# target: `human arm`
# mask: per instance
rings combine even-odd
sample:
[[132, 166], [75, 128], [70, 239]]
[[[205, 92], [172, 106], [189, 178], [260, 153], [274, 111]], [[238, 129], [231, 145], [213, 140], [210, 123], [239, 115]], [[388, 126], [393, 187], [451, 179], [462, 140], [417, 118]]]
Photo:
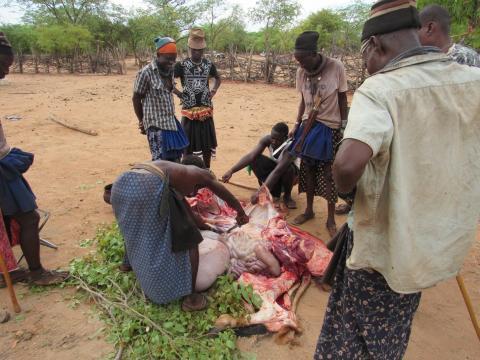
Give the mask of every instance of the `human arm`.
[[215, 65], [213, 64], [212, 64], [209, 75], [210, 76], [214, 78], [214, 84], [211, 90], [210, 91], [210, 97], [213, 98], [216, 94], [221, 84], [221, 77]]
[[341, 193], [348, 193], [352, 191], [364, 172], [365, 168], [373, 154], [372, 149], [366, 144], [358, 140], [352, 139], [346, 139], [341, 145], [336, 155], [332, 170], [333, 172], [333, 177], [337, 190]]
[[210, 172], [204, 171], [202, 175], [204, 178], [202, 182], [204, 186], [208, 188], [219, 197], [226, 202], [229, 206], [237, 211], [237, 216], [236, 220], [239, 225], [243, 225], [249, 222], [249, 218], [244, 211], [239, 201], [219, 182], [215, 178]]
[[145, 134], [146, 132], [144, 128], [143, 121], [143, 110], [142, 99], [145, 97], [140, 94], [135, 92], [134, 93], [132, 99], [134, 111], [139, 123], [139, 129], [141, 133], [141, 134]]
[[212, 229], [209, 225], [205, 223], [203, 219], [195, 212], [193, 210], [190, 206], [190, 205], [186, 200], [184, 197], [183, 201], [186, 207], [189, 211], [198, 228], [201, 230], [210, 230]]
[[270, 135], [266, 135], [268, 136], [263, 137], [259, 142], [250, 152], [245, 155], [230, 169], [222, 176], [222, 182], [228, 182], [234, 173], [242, 169], [252, 163], [258, 156], [262, 154], [266, 147], [270, 145], [271, 142]]
[[338, 95], [338, 101], [340, 110], [341, 120], [347, 120], [348, 114], [348, 109], [347, 92], [339, 92]]
[[302, 122], [303, 115], [305, 111], [305, 102], [303, 96], [303, 94], [301, 94], [301, 100], [299, 104], [298, 110], [297, 117], [294, 127], [290, 133], [288, 138], [292, 138], [300, 125]]
[[349, 116], [349, 121], [345, 130], [344, 139], [336, 155], [332, 170], [334, 182], [339, 192], [344, 193], [351, 192], [363, 174], [367, 165], [371, 159], [375, 157], [379, 154], [388, 152], [393, 136], [394, 129], [392, 119], [388, 110], [387, 104], [379, 90], [373, 90], [368, 89], [359, 89], [354, 96], [351, 110]]
[[[183, 75], [183, 69], [182, 64], [181, 62], [177, 62], [174, 67], [174, 78], [181, 78]], [[173, 94], [174, 94], [181, 99], [182, 99], [183, 95], [183, 91], [182, 91], [177, 88], [177, 84], [178, 83], [174, 82], [173, 91], [172, 89]]]
[[143, 123], [143, 106], [142, 102], [145, 97], [148, 90], [150, 82], [146, 72], [141, 70], [137, 75], [134, 85], [132, 101], [135, 114], [138, 120], [140, 132], [145, 135], [145, 131]]

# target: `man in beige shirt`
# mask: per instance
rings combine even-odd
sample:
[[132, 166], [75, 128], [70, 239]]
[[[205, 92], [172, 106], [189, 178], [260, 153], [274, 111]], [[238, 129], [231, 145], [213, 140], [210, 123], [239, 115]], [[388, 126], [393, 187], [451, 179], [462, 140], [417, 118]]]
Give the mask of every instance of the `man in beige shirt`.
[[[34, 285], [47, 285], [58, 284], [66, 279], [68, 273], [46, 270], [42, 265], [40, 259], [39, 216], [36, 210], [37, 206], [35, 196], [26, 180], [22, 174], [27, 171], [33, 162], [34, 156], [17, 148], [10, 148], [6, 140], [1, 123], [0, 124], [0, 214], [2, 224], [4, 218], [8, 221], [16, 221], [20, 227], [20, 245], [30, 271], [19, 270], [12, 274], [12, 281], [30, 280]], [[4, 34], [0, 31], [0, 79], [4, 78], [9, 72], [9, 68], [13, 64], [14, 56], [12, 48]], [[5, 227], [0, 225], [0, 231], [5, 231]], [[0, 277], [0, 286], [5, 281]]]
[[339, 192], [346, 193], [356, 189], [355, 201], [343, 242], [336, 274], [315, 356], [319, 359], [350, 359], [354, 358], [401, 359], [407, 347], [412, 321], [420, 300], [421, 291], [457, 274], [476, 236], [480, 196], [480, 164], [478, 158], [480, 151], [480, 69], [459, 65], [437, 48], [421, 46], [418, 37], [418, 14], [413, 1], [384, 0], [373, 5], [370, 19], [365, 23], [362, 39], [362, 52], [370, 76], [355, 93], [344, 136], [333, 166], [334, 179]]

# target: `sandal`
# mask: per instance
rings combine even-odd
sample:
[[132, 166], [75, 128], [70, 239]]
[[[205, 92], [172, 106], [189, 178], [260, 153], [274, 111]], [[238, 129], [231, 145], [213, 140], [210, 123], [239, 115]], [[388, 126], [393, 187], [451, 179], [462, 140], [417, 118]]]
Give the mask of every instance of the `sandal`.
[[292, 224], [297, 226], [300, 225], [301, 225], [315, 217], [315, 213], [313, 213], [310, 215], [303, 213], [298, 216], [293, 220]]
[[[183, 311], [188, 312], [199, 311], [203, 310], [208, 307], [208, 302], [206, 296], [202, 294], [191, 294], [185, 298], [181, 306]], [[199, 301], [198, 304], [193, 303], [192, 297], [196, 297]]]
[[348, 204], [339, 204], [335, 209], [335, 214], [340, 215], [345, 215], [349, 213], [351, 209], [351, 206]]
[[[29, 274], [28, 270], [24, 269], [18, 269], [9, 273], [10, 275], [11, 280], [13, 284], [20, 282], [24, 282], [28, 281], [29, 275]], [[3, 275], [0, 275], [0, 288], [5, 288], [6, 284]]]
[[69, 273], [65, 271], [45, 270], [43, 268], [41, 272], [33, 273], [31, 271], [30, 280], [30, 285], [43, 286], [57, 285], [62, 283], [69, 278]]

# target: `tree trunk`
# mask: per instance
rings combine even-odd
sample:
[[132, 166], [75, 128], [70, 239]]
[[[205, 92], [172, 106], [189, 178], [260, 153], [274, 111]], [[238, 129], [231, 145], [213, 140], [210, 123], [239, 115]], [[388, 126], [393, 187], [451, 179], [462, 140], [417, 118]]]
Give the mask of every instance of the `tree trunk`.
[[19, 70], [20, 74], [23, 74], [23, 62], [24, 64], [23, 57], [23, 53], [19, 52], [20, 53], [17, 53], [18, 62], [19, 66]]
[[35, 54], [33, 55], [34, 59], [34, 66], [35, 74], [38, 74], [39, 72], [39, 65], [38, 67], [39, 63], [38, 54]]
[[55, 55], [56, 66], [57, 68], [57, 73], [60, 73], [61, 66], [60, 61], [60, 57], [59, 55]]
[[276, 59], [276, 55], [273, 51], [272, 56], [272, 58], [270, 68], [269, 67], [267, 82], [271, 85], [274, 81], [276, 66], [277, 66]]

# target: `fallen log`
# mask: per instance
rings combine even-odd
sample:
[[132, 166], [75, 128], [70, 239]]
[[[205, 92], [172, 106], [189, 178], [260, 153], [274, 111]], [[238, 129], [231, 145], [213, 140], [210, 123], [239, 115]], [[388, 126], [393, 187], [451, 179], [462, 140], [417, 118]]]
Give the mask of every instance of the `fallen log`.
[[83, 133], [89, 135], [93, 136], [97, 136], [98, 134], [97, 132], [93, 130], [85, 129], [79, 127], [75, 125], [71, 125], [57, 119], [52, 115], [51, 114], [48, 118], [49, 120], [69, 129]]

